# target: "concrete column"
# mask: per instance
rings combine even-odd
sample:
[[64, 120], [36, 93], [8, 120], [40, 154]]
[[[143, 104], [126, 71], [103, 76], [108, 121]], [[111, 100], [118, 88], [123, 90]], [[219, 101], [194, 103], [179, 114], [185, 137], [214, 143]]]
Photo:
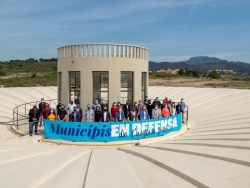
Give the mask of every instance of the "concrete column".
[[89, 56], [92, 57], [92, 45], [89, 45], [90, 51], [90, 52]]
[[108, 57], [111, 57], [111, 47], [113, 46], [109, 45], [108, 44], [109, 54], [108, 52]]
[[112, 46], [114, 47], [114, 52], [113, 50], [114, 55], [113, 53], [114, 57], [116, 57], [116, 50], [117, 46], [116, 45]]
[[112, 103], [115, 101], [120, 101], [120, 87], [121, 77], [120, 79], [121, 72], [119, 68], [119, 66], [116, 61], [114, 61], [109, 65], [112, 67], [116, 67], [115, 69], [111, 69], [109, 72], [109, 91], [108, 95], [109, 99], [108, 104], [109, 102], [109, 111], [112, 106]]
[[133, 58], [133, 47], [131, 45], [130, 50], [130, 58]]
[[103, 56], [102, 55], [102, 48], [101, 47], [103, 46], [99, 45], [99, 57]]
[[91, 63], [88, 61], [91, 57], [86, 56], [86, 61], [83, 59], [79, 61], [82, 61], [81, 66], [81, 101], [82, 104], [81, 105], [84, 111], [87, 107], [87, 104], [93, 104], [93, 80]]
[[104, 45], [104, 57], [106, 57], [106, 45]]
[[62, 100], [63, 104], [67, 107], [67, 105], [69, 101], [69, 91], [70, 93], [69, 88], [69, 72], [66, 70], [65, 70], [61, 72], [62, 74], [62, 92], [61, 90], [62, 94]]
[[125, 58], [125, 46], [122, 46], [122, 57]]
[[137, 101], [141, 99], [141, 71], [139, 68], [139, 71], [135, 70], [133, 76], [134, 76], [133, 79], [133, 101]]
[[118, 57], [122, 56], [121, 55], [120, 50], [121, 52], [121, 46], [118, 46]]

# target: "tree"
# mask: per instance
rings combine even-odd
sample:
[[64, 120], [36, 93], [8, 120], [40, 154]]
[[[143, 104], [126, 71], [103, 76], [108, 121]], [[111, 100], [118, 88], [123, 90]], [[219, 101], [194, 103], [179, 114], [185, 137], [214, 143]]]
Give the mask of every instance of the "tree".
[[180, 69], [178, 73], [180, 75], [184, 75], [185, 73], [183, 69]]
[[220, 78], [220, 74], [216, 71], [211, 71], [210, 73], [209, 71], [208, 77], [209, 77], [213, 79], [219, 79]]
[[7, 72], [3, 70], [0, 70], [0, 76], [6, 76], [7, 74]]
[[192, 72], [194, 77], [200, 77], [200, 70], [198, 69], [194, 69]]

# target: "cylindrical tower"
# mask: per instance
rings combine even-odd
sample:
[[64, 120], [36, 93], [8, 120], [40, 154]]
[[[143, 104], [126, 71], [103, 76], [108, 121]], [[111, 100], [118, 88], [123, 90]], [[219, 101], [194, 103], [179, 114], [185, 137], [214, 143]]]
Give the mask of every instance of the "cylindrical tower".
[[113, 102], [117, 102], [120, 101], [122, 105], [129, 99], [131, 103], [134, 101], [143, 100], [145, 95], [147, 95], [148, 81], [148, 58], [149, 50], [146, 48], [138, 46], [121, 44], [80, 44], [76, 45], [71, 45], [63, 46], [58, 48], [58, 99], [62, 100], [65, 105], [72, 99], [74, 99], [76, 103], [80, 103], [83, 109], [85, 109], [87, 104], [92, 104], [96, 98], [102, 104], [111, 107]]

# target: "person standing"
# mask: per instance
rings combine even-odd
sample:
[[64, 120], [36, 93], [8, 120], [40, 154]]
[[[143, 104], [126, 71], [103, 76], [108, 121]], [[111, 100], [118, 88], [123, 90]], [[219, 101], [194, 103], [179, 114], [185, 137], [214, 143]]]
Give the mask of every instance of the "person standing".
[[149, 100], [147, 95], [146, 97], [145, 95], [144, 104], [147, 105]]
[[126, 120], [129, 116], [129, 113], [131, 110], [129, 102], [129, 100], [127, 100], [125, 105], [123, 105], [123, 110]]
[[158, 97], [155, 98], [157, 99], [155, 99], [159, 109], [161, 108], [161, 103]]
[[50, 112], [48, 115], [47, 119], [50, 120], [55, 121], [56, 119], [56, 114], [53, 108], [52, 109], [51, 107]]
[[81, 112], [77, 111], [77, 107], [75, 106], [72, 113], [71, 114], [72, 119], [71, 117], [72, 121], [73, 122], [81, 122], [81, 118], [80, 113]]
[[185, 108], [186, 106], [183, 98], [181, 98], [180, 107], [180, 111], [182, 115], [182, 123], [184, 123], [184, 118]]
[[58, 114], [61, 108], [62, 102], [62, 100], [59, 100], [59, 102], [56, 108], [57, 110], [57, 114]]
[[82, 109], [80, 106], [80, 103], [78, 103], [77, 106], [77, 110], [80, 114], [80, 119], [82, 122], [82, 112], [83, 114]]
[[102, 122], [111, 122], [111, 116], [109, 112], [108, 111], [106, 106], [103, 107], [102, 118]]
[[93, 111], [95, 111], [97, 106], [99, 106], [101, 112], [102, 110], [101, 105], [102, 104], [98, 103], [98, 99], [97, 98], [92, 106]]
[[170, 114], [167, 104], [165, 104], [164, 108], [162, 110], [162, 117], [169, 117], [170, 115]]
[[140, 110], [140, 120], [149, 120], [150, 118], [145, 104], [142, 108], [142, 110]]
[[43, 124], [43, 119], [42, 116], [43, 118], [42, 112], [45, 107], [45, 105], [44, 98], [41, 98], [41, 101], [38, 106], [39, 108], [40, 122], [40, 128]]
[[170, 111], [170, 116], [175, 116], [176, 115], [176, 111], [174, 103], [172, 103], [171, 107], [169, 111]]
[[77, 107], [75, 103], [74, 104], [74, 100], [71, 99], [71, 101], [68, 105], [67, 108], [69, 111], [69, 121], [72, 121], [72, 119], [71, 115], [74, 109], [74, 107]]
[[116, 120], [116, 114], [118, 111], [119, 110], [117, 106], [116, 102], [113, 102], [113, 105], [111, 109], [112, 121], [115, 122]]
[[176, 113], [179, 114], [181, 113], [181, 106], [179, 101], [176, 106]]
[[121, 104], [118, 100], [117, 104], [118, 110], [121, 106]]
[[119, 108], [119, 110], [116, 114], [116, 122], [124, 122], [125, 120], [125, 116], [123, 111], [122, 108]]
[[155, 104], [155, 107], [152, 111], [152, 119], [157, 119], [162, 117], [161, 108], [160, 110], [157, 104]]
[[142, 110], [143, 105], [141, 100], [139, 100], [138, 103], [138, 109], [141, 110]]
[[146, 104], [149, 116], [150, 116], [150, 119], [152, 119], [152, 114], [153, 106], [150, 99], [149, 101], [148, 99], [148, 104]]
[[59, 111], [58, 116], [58, 120], [61, 121], [66, 121], [67, 115], [67, 110], [66, 112], [65, 107], [62, 103], [61, 108]]
[[102, 120], [102, 113], [99, 106], [96, 106], [96, 110], [94, 111], [95, 115], [95, 122], [101, 122]]
[[137, 120], [139, 120], [140, 116], [139, 117], [140, 113], [140, 108], [139, 110], [137, 102], [134, 102], [134, 106], [133, 107], [136, 111]]
[[169, 99], [169, 104], [168, 102], [167, 106], [169, 109], [169, 111], [172, 105], [172, 101], [173, 100]]
[[31, 137], [33, 132], [33, 127], [35, 127], [35, 135], [39, 135], [38, 130], [38, 123], [40, 115], [40, 111], [37, 109], [36, 104], [35, 106], [34, 104], [32, 109], [30, 109], [29, 114], [29, 133]]
[[[46, 120], [50, 112], [49, 105], [50, 104], [46, 103], [44, 108], [42, 110], [42, 120], [43, 122], [45, 118]], [[40, 126], [41, 128], [41, 125]]]
[[88, 103], [87, 108], [84, 113], [84, 122], [94, 122], [95, 118], [94, 120], [95, 114], [93, 109], [91, 109], [90, 103], [89, 105]]
[[137, 121], [138, 120], [136, 112], [136, 108], [134, 107], [133, 107], [131, 112], [130, 110], [130, 114], [129, 119], [131, 121]]

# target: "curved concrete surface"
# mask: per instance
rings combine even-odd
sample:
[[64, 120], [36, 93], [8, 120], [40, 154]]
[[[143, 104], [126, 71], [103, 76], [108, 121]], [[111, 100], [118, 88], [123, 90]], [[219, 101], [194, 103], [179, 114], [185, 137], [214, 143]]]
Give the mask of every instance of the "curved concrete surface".
[[[182, 136], [154, 144], [149, 144], [145, 146], [138, 146], [118, 148], [92, 148], [42, 144], [37, 143], [39, 136], [28, 137], [30, 136], [17, 137], [8, 131], [5, 125], [1, 125], [0, 136], [0, 187], [110, 187], [192, 187], [250, 187], [250, 90], [217, 89], [172, 87], [149, 87], [149, 98], [157, 97], [162, 98], [166, 96], [177, 102], [183, 96], [190, 109], [190, 121], [192, 121], [192, 129]], [[31, 99], [19, 90], [31, 94], [31, 88], [15, 88], [19, 94], [14, 94], [11, 89], [0, 89], [1, 100], [10, 100], [14, 106]], [[50, 89], [40, 88], [39, 91], [44, 92], [48, 98], [54, 98]], [[42, 97], [37, 91], [37, 100]], [[12, 112], [6, 110], [6, 114]], [[6, 102], [2, 102], [3, 107]]]

